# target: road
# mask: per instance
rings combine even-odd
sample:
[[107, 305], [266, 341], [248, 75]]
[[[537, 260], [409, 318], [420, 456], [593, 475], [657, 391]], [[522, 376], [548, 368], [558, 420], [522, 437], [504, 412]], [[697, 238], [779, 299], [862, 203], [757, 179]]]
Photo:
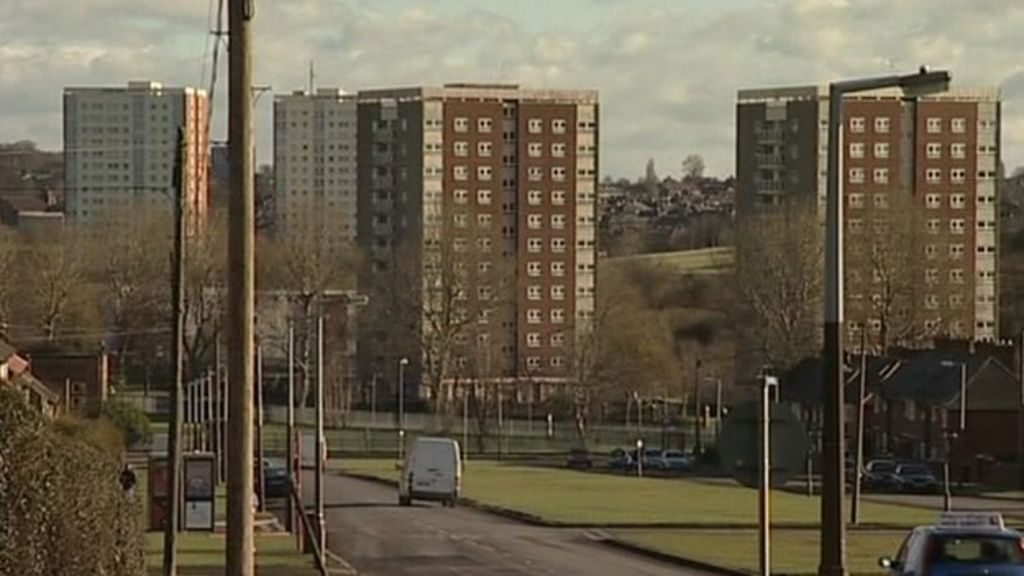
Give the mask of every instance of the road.
[[534, 527], [467, 508], [447, 509], [427, 504], [397, 507], [396, 489], [376, 483], [328, 474], [324, 481], [329, 549], [349, 562], [363, 576], [423, 576], [476, 575], [499, 576], [555, 575], [560, 576], [589, 575], [675, 576], [700, 573], [614, 549], [589, 539], [583, 530]]

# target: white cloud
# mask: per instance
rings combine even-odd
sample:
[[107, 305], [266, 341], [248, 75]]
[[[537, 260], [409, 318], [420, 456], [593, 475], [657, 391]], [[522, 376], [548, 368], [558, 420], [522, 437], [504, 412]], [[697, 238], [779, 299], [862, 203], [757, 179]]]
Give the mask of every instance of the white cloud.
[[[422, 3], [411, 0], [257, 0], [256, 81], [283, 93], [306, 85], [307, 63], [315, 59], [318, 83], [349, 89], [458, 81], [513, 81], [543, 87], [597, 88], [602, 92], [602, 170], [615, 174], [639, 175], [647, 157], [654, 156], [662, 173], [678, 171], [679, 161], [690, 152], [704, 153], [710, 170], [723, 175], [732, 171], [734, 100], [738, 88], [768, 85], [823, 83], [831, 79], [912, 70], [923, 64], [951, 69], [956, 85], [1004, 85], [1004, 157], [1009, 167], [1024, 163], [1024, 73], [1018, 50], [1019, 29], [1024, 29], [1024, 3], [1001, 0], [722, 0], [715, 2], [667, 0], [534, 2], [528, 11], [500, 1], [438, 0]], [[150, 78], [169, 84], [195, 84], [201, 81], [210, 0], [180, 0], [164, 3], [117, 0], [8, 0], [0, 4], [0, 140], [31, 138], [53, 148], [60, 145], [61, 91], [64, 85], [121, 84], [131, 79]], [[269, 159], [270, 97], [260, 100], [260, 156]], [[223, 120], [223, 98], [215, 106]]]

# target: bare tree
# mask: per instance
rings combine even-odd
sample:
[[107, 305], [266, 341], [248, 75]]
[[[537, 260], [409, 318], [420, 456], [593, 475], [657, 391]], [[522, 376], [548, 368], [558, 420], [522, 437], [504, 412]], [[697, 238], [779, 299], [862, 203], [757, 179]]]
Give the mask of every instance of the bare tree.
[[740, 303], [736, 308], [736, 324], [744, 328], [738, 332], [749, 340], [744, 346], [754, 366], [768, 364], [778, 369], [786, 369], [806, 356], [815, 354], [819, 351], [823, 285], [823, 234], [815, 203], [792, 200], [782, 205], [740, 218], [737, 224], [737, 264], [735, 284]]
[[77, 324], [76, 328], [96, 327], [98, 321], [94, 290], [85, 282], [87, 255], [86, 244], [77, 232], [65, 229], [49, 242], [33, 242], [23, 244], [15, 257], [17, 268], [26, 280], [15, 285], [18, 308], [14, 321], [25, 327], [30, 327], [29, 336], [54, 341], [62, 331], [73, 323]]
[[689, 154], [682, 162], [682, 175], [684, 181], [697, 181], [703, 178], [705, 167], [705, 163], [701, 155], [695, 154]]
[[20, 240], [13, 232], [0, 228], [0, 338], [10, 338], [8, 326], [11, 321], [11, 309], [13, 305], [14, 285], [10, 280], [14, 275], [17, 251]]

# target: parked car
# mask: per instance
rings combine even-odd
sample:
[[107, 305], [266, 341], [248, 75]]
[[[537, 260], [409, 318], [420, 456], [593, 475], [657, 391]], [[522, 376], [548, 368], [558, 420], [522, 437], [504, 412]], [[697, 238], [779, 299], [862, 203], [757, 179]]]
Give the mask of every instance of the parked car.
[[455, 507], [461, 487], [462, 467], [459, 446], [456, 441], [445, 438], [419, 437], [407, 453], [401, 473], [398, 492], [400, 505], [407, 506], [414, 500], [439, 501], [450, 507]]
[[968, 574], [984, 574], [1006, 576], [1024, 576], [1024, 547], [1021, 533], [1006, 528], [1000, 515], [988, 513], [960, 513], [948, 512], [943, 514], [937, 526], [918, 526], [905, 539], [896, 556], [879, 558], [879, 564], [891, 576], [950, 576]]
[[634, 465], [632, 456], [625, 450], [617, 447], [610, 452], [608, 464], [609, 468], [617, 470], [627, 470], [633, 468]]
[[588, 469], [592, 468], [593, 464], [589, 451], [584, 448], [572, 448], [568, 454], [566, 464], [568, 468], [577, 469]]
[[290, 489], [287, 469], [284, 460], [264, 459], [264, 482], [265, 498], [288, 498]]
[[664, 450], [652, 463], [652, 467], [662, 470], [669, 471], [688, 471], [693, 469], [693, 458], [679, 450]]
[[862, 487], [867, 490], [884, 491], [890, 491], [899, 489], [899, 482], [895, 474], [898, 465], [894, 460], [870, 460], [865, 467]]
[[895, 475], [899, 490], [904, 492], [921, 493], [928, 493], [930, 494], [939, 492], [939, 483], [932, 471], [926, 464], [920, 463], [903, 463], [896, 466]]

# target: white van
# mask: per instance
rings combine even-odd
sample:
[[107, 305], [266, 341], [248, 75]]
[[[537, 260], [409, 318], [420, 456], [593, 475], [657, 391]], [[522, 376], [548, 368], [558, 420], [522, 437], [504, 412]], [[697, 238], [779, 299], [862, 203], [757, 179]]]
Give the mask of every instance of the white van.
[[[307, 469], [316, 469], [316, 464], [315, 457], [316, 451], [315, 447], [316, 433], [302, 431], [300, 434], [301, 444], [300, 444], [302, 468]], [[322, 446], [323, 457], [325, 467], [327, 463], [329, 451], [325, 434]]]
[[462, 471], [459, 444], [454, 440], [443, 438], [418, 437], [411, 449], [407, 452], [399, 484], [399, 505], [409, 506], [413, 499], [439, 501], [450, 507], [455, 507], [459, 495]]

